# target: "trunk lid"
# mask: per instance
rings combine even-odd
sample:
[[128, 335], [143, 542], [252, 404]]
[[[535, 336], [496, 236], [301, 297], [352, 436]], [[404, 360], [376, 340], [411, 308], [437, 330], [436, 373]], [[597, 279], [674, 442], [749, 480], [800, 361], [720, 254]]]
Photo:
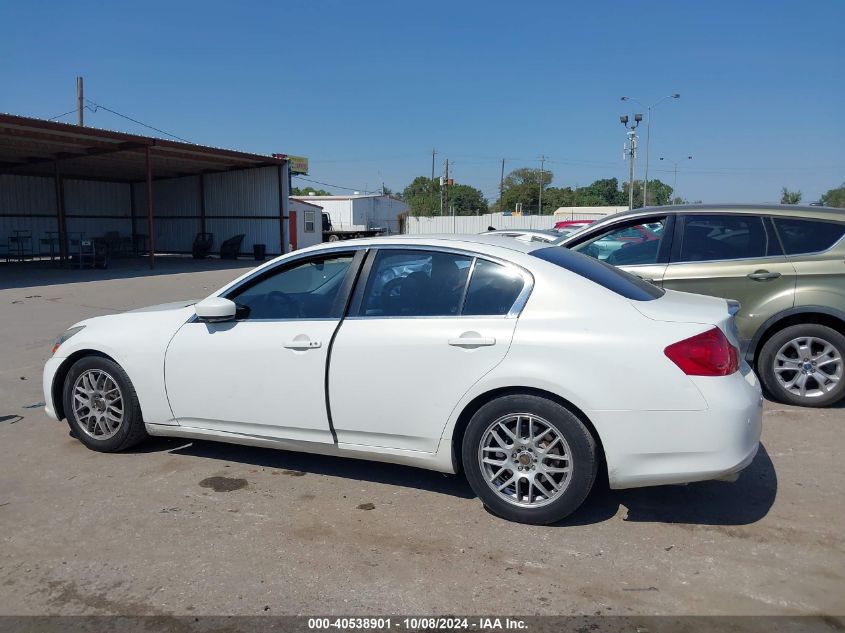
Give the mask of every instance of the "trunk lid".
[[632, 305], [644, 316], [655, 321], [690, 323], [697, 323], [707, 326], [717, 326], [724, 332], [731, 344], [739, 348], [739, 340], [734, 317], [739, 308], [739, 304], [732, 300], [670, 290], [666, 290], [664, 296], [651, 301], [630, 301]]

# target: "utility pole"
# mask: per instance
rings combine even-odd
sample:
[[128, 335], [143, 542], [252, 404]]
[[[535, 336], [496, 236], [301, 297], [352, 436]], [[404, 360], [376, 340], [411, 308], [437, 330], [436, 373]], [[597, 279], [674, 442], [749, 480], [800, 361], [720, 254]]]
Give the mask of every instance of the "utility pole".
[[540, 185], [539, 196], [538, 211], [538, 215], [542, 215], [542, 202], [543, 184], [544, 164], [545, 160], [545, 156], [541, 154], [540, 161]]
[[431, 178], [432, 184], [433, 186], [435, 171], [435, 156], [437, 153], [435, 149], [432, 149], [432, 153], [431, 172]]
[[78, 124], [80, 126], [84, 126], [84, 101], [83, 78], [82, 76], [77, 76], [76, 80], [77, 96], [77, 102]]
[[445, 162], [445, 179], [444, 196], [445, 200], [444, 203], [444, 207], [447, 213], [449, 212], [449, 162], [448, 157]]
[[499, 212], [503, 212], [504, 210], [503, 202], [504, 182], [505, 158], [503, 158], [501, 162], [500, 190]]

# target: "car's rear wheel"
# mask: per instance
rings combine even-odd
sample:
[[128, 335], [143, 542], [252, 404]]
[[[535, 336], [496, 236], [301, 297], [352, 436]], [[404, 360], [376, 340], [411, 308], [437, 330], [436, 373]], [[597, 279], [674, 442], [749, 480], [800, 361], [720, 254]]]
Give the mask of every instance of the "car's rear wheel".
[[117, 452], [135, 445], [147, 437], [138, 400], [133, 385], [123, 369], [112, 360], [98, 356], [89, 356], [76, 361], [70, 369], [66, 377], [63, 390], [63, 403], [68, 422], [75, 436], [90, 449], [102, 452]]
[[761, 350], [758, 365], [760, 378], [770, 395], [781, 402], [800, 406], [821, 407], [832, 405], [845, 397], [845, 336], [830, 327], [818, 324], [801, 324], [785, 328], [768, 339]]
[[556, 402], [533, 395], [508, 395], [485, 404], [474, 414], [467, 427], [462, 446], [462, 461], [467, 478], [475, 493], [494, 514], [513, 521], [534, 524], [547, 524], [561, 520], [576, 510], [584, 500], [592, 487], [597, 471], [595, 440], [581, 421], [570, 411]]

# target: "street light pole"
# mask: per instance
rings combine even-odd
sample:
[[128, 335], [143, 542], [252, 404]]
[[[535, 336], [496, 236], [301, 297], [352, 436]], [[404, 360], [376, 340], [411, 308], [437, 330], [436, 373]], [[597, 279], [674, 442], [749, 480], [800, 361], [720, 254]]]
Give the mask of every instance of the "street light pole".
[[633, 196], [635, 176], [635, 164], [637, 152], [637, 136], [635, 131], [642, 119], [642, 114], [634, 114], [634, 124], [629, 126], [629, 117], [625, 115], [620, 116], [620, 121], [627, 130], [628, 143], [625, 149], [625, 153], [629, 161], [629, 210], [633, 210]]
[[650, 128], [651, 110], [664, 101], [668, 99], [676, 99], [680, 98], [680, 93], [673, 93], [662, 98], [650, 106], [644, 106], [641, 102], [634, 98], [626, 96], [621, 97], [621, 101], [632, 101], [647, 109], [647, 132], [646, 147], [645, 168], [643, 190], [643, 206], [648, 206], [647, 190], [648, 188], [648, 171], [649, 163], [650, 141]]

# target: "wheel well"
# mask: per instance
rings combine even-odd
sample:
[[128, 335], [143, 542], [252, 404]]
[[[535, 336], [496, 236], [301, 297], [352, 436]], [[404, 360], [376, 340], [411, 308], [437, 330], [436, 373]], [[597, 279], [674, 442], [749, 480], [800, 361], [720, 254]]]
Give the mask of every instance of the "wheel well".
[[74, 363], [82, 358], [95, 356], [104, 358], [114, 361], [110, 356], [101, 352], [94, 350], [79, 350], [66, 358], [59, 367], [54, 376], [51, 391], [53, 403], [56, 415], [59, 420], [64, 419], [65, 415], [62, 395], [65, 379], [70, 369]]
[[596, 442], [597, 450], [597, 455], [600, 461], [599, 466], [599, 472], [606, 474], [606, 463], [603, 445], [600, 437], [591, 421], [579, 408], [569, 401], [551, 392], [540, 389], [528, 387], [509, 387], [492, 390], [478, 396], [465, 406], [459, 416], [452, 434], [452, 459], [455, 472], [459, 473], [462, 469], [461, 458], [461, 449], [464, 436], [470, 420], [481, 407], [495, 399], [510, 395], [532, 395], [554, 401], [567, 409], [577, 417], [587, 428]]
[[813, 312], [807, 312], [803, 313], [798, 313], [787, 316], [769, 325], [760, 337], [754, 351], [754, 366], [756, 369], [761, 351], [767, 341], [778, 332], [786, 328], [795, 325], [808, 324], [815, 324], [827, 326], [845, 335], [845, 321], [832, 315], [823, 313]]

